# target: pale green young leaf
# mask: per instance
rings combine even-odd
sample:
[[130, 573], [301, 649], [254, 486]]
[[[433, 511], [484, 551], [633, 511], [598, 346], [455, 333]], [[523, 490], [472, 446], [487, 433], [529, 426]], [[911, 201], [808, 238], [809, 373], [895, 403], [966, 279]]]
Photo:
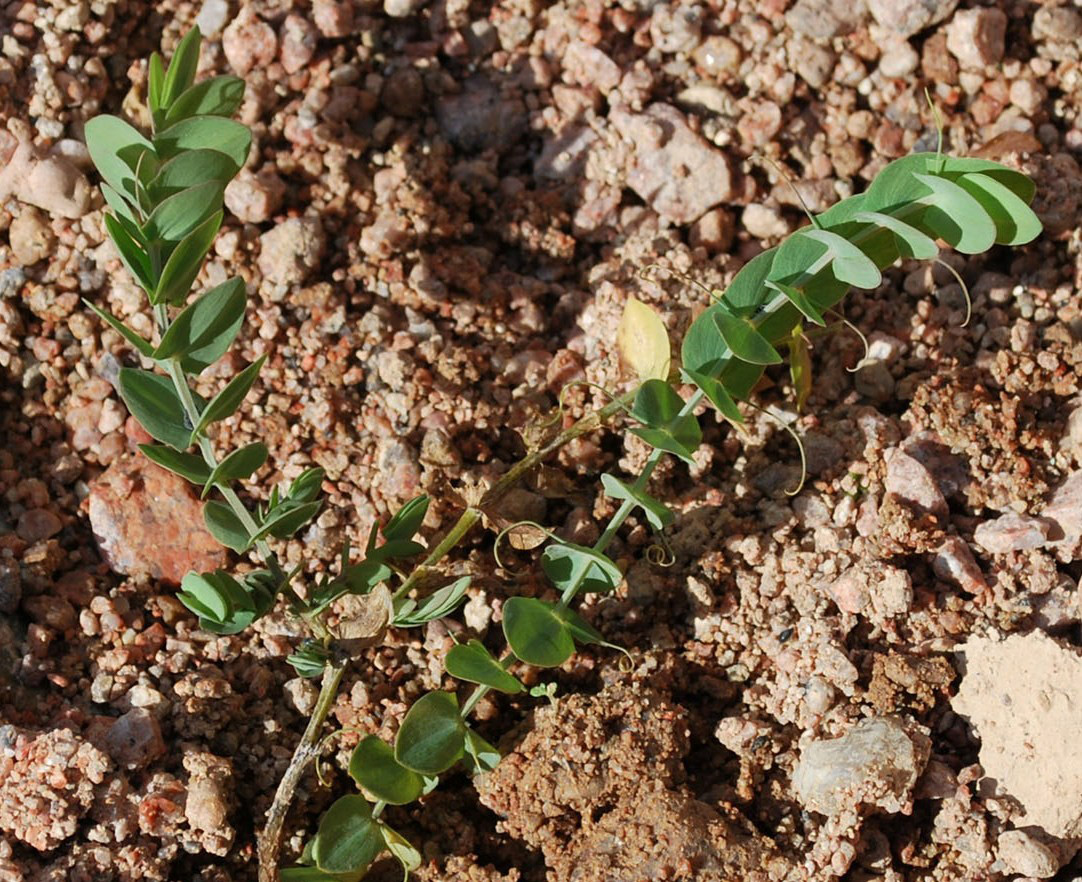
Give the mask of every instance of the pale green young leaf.
[[854, 214], [854, 220], [885, 228], [893, 233], [900, 252], [903, 256], [920, 259], [931, 259], [937, 256], [939, 249], [934, 240], [916, 228], [893, 216], [879, 212], [861, 211]]
[[437, 775], [449, 768], [463, 755], [466, 728], [460, 716], [457, 698], [453, 693], [438, 691], [426, 694], [413, 705], [407, 713], [396, 736], [394, 753], [396, 760], [404, 766], [424, 775]]
[[381, 529], [382, 534], [389, 542], [399, 540], [410, 540], [417, 533], [421, 526], [428, 510], [430, 501], [428, 496], [422, 495], [407, 501]]
[[246, 551], [252, 545], [252, 540], [240, 519], [227, 505], [216, 501], [205, 502], [203, 512], [205, 524], [213, 536], [223, 545], [239, 553]]
[[157, 124], [162, 108], [162, 91], [165, 75], [164, 65], [162, 56], [157, 52], [152, 52], [148, 64], [148, 106]]
[[178, 242], [212, 215], [221, 210], [223, 202], [223, 184], [218, 181], [207, 181], [163, 199], [153, 210], [143, 227], [144, 236], [150, 241]]
[[177, 45], [162, 84], [160, 102], [161, 107], [170, 108], [173, 102], [186, 90], [191, 86], [198, 66], [201, 38], [200, 29], [196, 26], [189, 30]]
[[164, 445], [140, 444], [139, 449], [146, 457], [156, 464], [178, 475], [195, 484], [204, 485], [211, 476], [211, 468], [201, 456], [179, 451]]
[[84, 304], [88, 307], [102, 320], [119, 333], [143, 355], [150, 358], [154, 350], [152, 344], [109, 312], [100, 308], [89, 300], [83, 298]]
[[385, 842], [378, 825], [372, 818], [370, 805], [363, 796], [351, 794], [339, 798], [324, 814], [313, 842], [312, 857], [319, 869], [329, 873], [352, 873], [365, 870], [385, 848]]
[[243, 101], [245, 84], [243, 80], [233, 76], [222, 75], [204, 80], [190, 87], [172, 103], [165, 115], [165, 125], [171, 125], [183, 119], [199, 116], [212, 116], [229, 117], [238, 109]]
[[203, 499], [217, 485], [224, 485], [234, 480], [243, 480], [248, 478], [265, 463], [268, 457], [268, 448], [261, 442], [254, 442], [233, 451], [224, 458], [206, 478], [202, 492]]
[[408, 879], [408, 874], [420, 868], [422, 864], [422, 857], [420, 852], [402, 835], [385, 824], [380, 823], [380, 829], [387, 849], [401, 863], [404, 873], [404, 879]]
[[191, 431], [186, 418], [184, 408], [170, 380], [163, 376], [139, 369], [122, 368], [119, 373], [118, 383], [120, 394], [128, 409], [148, 433], [157, 440], [179, 450], [185, 450], [190, 444]]
[[[847, 239], [830, 230], [822, 229], [805, 229], [793, 236], [803, 236], [819, 243], [826, 247], [831, 257], [836, 278], [853, 286], [865, 289], [873, 289], [879, 286], [882, 279], [880, 271], [874, 262], [858, 247]], [[813, 320], [813, 316], [806, 316]]]
[[469, 576], [465, 576], [435, 592], [418, 605], [414, 600], [406, 600], [396, 607], [396, 613], [393, 623], [396, 627], [415, 627], [444, 617], [452, 613], [461, 604], [471, 580]]
[[506, 601], [503, 607], [503, 631], [510, 647], [516, 657], [530, 664], [540, 667], [559, 667], [574, 653], [574, 640], [566, 624], [556, 613], [553, 606], [538, 599], [514, 595]]
[[1006, 185], [988, 175], [975, 173], [959, 177], [957, 183], [975, 199], [992, 219], [997, 231], [996, 240], [999, 244], [1014, 245], [1027, 244], [1038, 236], [1042, 230], [1042, 224], [1030, 207]]
[[155, 136], [154, 145], [157, 153], [161, 159], [168, 160], [188, 150], [199, 149], [216, 150], [230, 157], [238, 171], [246, 163], [251, 142], [251, 133], [247, 127], [232, 120], [216, 116], [195, 116], [177, 122]]
[[107, 231], [119, 254], [124, 265], [144, 290], [149, 294], [155, 290], [155, 283], [149, 259], [147, 255], [118, 218], [110, 214], [105, 214], [104, 221]]
[[227, 418], [237, 410], [254, 383], [266, 358], [265, 354], [234, 376], [227, 384], [209, 403], [201, 413], [199, 422], [191, 434], [193, 438], [204, 432], [211, 423]]
[[184, 238], [170, 255], [163, 269], [152, 299], [155, 304], [162, 303], [178, 305], [184, 302], [202, 266], [203, 261], [218, 231], [223, 216], [220, 210], [206, 220]]
[[456, 644], [448, 653], [445, 659], [445, 668], [451, 676], [470, 682], [487, 686], [509, 694], [513, 694], [523, 691], [523, 685], [499, 663], [482, 643], [472, 638], [467, 644]]
[[243, 280], [235, 277], [208, 291], [186, 307], [170, 324], [159, 345], [153, 352], [153, 357], [159, 360], [179, 358], [188, 373], [198, 373], [221, 357], [228, 349], [235, 338], [243, 321], [246, 304], [246, 294]]
[[134, 199], [132, 204], [113, 188], [106, 183], [102, 183], [100, 189], [107, 205], [111, 209], [118, 219], [123, 221], [127, 232], [137, 241], [142, 238], [138, 220], [133, 209]]
[[159, 202], [182, 191], [210, 182], [217, 182], [224, 188], [236, 172], [236, 167], [232, 159], [224, 153], [209, 149], [197, 149], [186, 151], [162, 164], [156, 175], [148, 184], [149, 193], [155, 202]]
[[155, 152], [152, 143], [125, 121], [115, 116], [102, 114], [89, 120], [85, 123], [84, 134], [90, 157], [102, 178], [115, 190], [126, 198], [136, 200], [135, 172], [141, 154], [145, 151]]
[[357, 784], [375, 798], [392, 805], [402, 805], [415, 801], [421, 794], [424, 785], [421, 776], [416, 772], [404, 766], [395, 759], [393, 748], [376, 735], [368, 735], [353, 751], [349, 765], [349, 774]]
[[958, 251], [968, 254], [980, 253], [990, 248], [995, 241], [997, 232], [995, 223], [978, 201], [958, 184], [944, 178], [927, 174], [915, 174], [914, 178], [924, 185], [926, 192], [919, 199], [926, 207], [919, 220], [920, 225], [947, 241]]

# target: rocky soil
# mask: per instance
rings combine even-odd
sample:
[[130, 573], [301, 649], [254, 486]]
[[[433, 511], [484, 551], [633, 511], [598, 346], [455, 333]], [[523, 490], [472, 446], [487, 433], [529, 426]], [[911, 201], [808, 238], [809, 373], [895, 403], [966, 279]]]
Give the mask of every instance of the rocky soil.
[[[424, 851], [423, 880], [630, 882], [641, 879], [970, 880], [1082, 878], [1082, 594], [1082, 304], [1081, 295], [1082, 8], [1075, 2], [1015, 0], [562, 0], [252, 0], [0, 0], [0, 480], [0, 881], [163, 880], [238, 882], [254, 879], [254, 837], [316, 694], [286, 663], [300, 629], [278, 612], [238, 638], [203, 634], [172, 594], [185, 570], [223, 562], [184, 486], [131, 454], [143, 436], [114, 392], [117, 370], [137, 357], [80, 302], [88, 297], [147, 333], [152, 317], [102, 232], [102, 202], [81, 136], [85, 119], [105, 110], [145, 120], [146, 57], [197, 23], [208, 37], [201, 72], [237, 72], [249, 86], [240, 116], [256, 135], [249, 166], [227, 192], [229, 215], [201, 282], [243, 275], [252, 299], [239, 351], [201, 377], [207, 394], [249, 359], [269, 356], [248, 408], [218, 431], [222, 449], [260, 438], [272, 448], [254, 496], [318, 463], [326, 469], [327, 508], [312, 528], [279, 550], [314, 573], [331, 564], [344, 537], [362, 545], [372, 522], [422, 490], [436, 498], [425, 528], [430, 540], [456, 516], [462, 497], [509, 468], [572, 380], [621, 388], [614, 332], [627, 296], [654, 304], [677, 338], [707, 298], [690, 283], [638, 278], [654, 262], [720, 288], [744, 262], [803, 222], [800, 198], [814, 211], [865, 187], [887, 160], [936, 145], [926, 88], [942, 114], [948, 150], [1017, 164], [1035, 177], [1045, 234], [1027, 249], [945, 258], [972, 288], [972, 321], [954, 277], [937, 265], [904, 264], [843, 308], [871, 345], [840, 329], [814, 338], [812, 393], [799, 415], [787, 371], [771, 370], [757, 400], [800, 429], [811, 477], [795, 497], [799, 452], [773, 419], [750, 409], [744, 437], [707, 415], [696, 466], [663, 465], [651, 489], [679, 513], [667, 537], [675, 564], [651, 564], [647, 525], [631, 523], [612, 549], [628, 574], [616, 595], [587, 602], [583, 614], [632, 656], [586, 651], [552, 674], [557, 700], [493, 698], [478, 706], [481, 729], [507, 756], [486, 781], [453, 775], [420, 804], [388, 815]], [[324, 808], [349, 785], [340, 767], [361, 733], [392, 735], [413, 698], [440, 685], [451, 633], [478, 635], [497, 648], [503, 599], [544, 590], [528, 553], [497, 568], [490, 535], [477, 532], [450, 568], [475, 574], [468, 605], [454, 620], [391, 637], [350, 670], [332, 720], [350, 731], [328, 750], [330, 788], [309, 776], [287, 828], [287, 851], [296, 854]], [[634, 436], [606, 430], [570, 445], [492, 516], [540, 520], [579, 543], [595, 539], [615, 505], [600, 494], [599, 473], [634, 474], [647, 452]], [[605, 400], [580, 385], [565, 394], [568, 420]], [[372, 878], [399, 878], [386, 862]]]

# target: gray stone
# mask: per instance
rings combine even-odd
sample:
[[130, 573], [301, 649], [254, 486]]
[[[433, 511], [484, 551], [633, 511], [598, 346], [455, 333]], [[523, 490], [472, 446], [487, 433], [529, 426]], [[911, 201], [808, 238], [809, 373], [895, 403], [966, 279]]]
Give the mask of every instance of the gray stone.
[[827, 40], [850, 33], [862, 25], [868, 14], [866, 3], [862, 0], [798, 0], [786, 14], [786, 22], [793, 31], [816, 40]]
[[894, 717], [878, 717], [862, 720], [838, 738], [813, 741], [803, 749], [793, 777], [793, 788], [799, 800], [807, 809], [830, 816], [861, 806], [872, 807], [891, 813], [906, 810], [912, 799], [913, 789], [928, 759], [931, 743], [929, 737], [918, 731], [910, 732]]
[[659, 214], [678, 224], [690, 223], [715, 206], [733, 196], [732, 176], [726, 156], [690, 129], [683, 113], [671, 104], [653, 104], [642, 113], [631, 113], [623, 108], [613, 108], [608, 117], [622, 137], [635, 148], [628, 170], [627, 184]]
[[490, 149], [499, 151], [507, 148], [526, 132], [528, 125], [528, 116], [525, 104], [518, 97], [504, 97], [493, 83], [482, 77], [470, 77], [461, 93], [442, 97], [435, 105], [437, 122], [444, 136], [463, 151], [474, 152]]
[[914, 35], [928, 27], [946, 19], [958, 5], [958, 0], [867, 0], [868, 9], [879, 24], [906, 38]]

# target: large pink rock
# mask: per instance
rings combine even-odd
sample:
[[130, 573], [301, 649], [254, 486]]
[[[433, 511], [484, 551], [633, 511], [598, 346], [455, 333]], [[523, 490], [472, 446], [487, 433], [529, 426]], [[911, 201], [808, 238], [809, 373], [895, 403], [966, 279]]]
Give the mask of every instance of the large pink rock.
[[143, 576], [178, 585], [188, 570], [205, 571], [226, 566], [229, 554], [206, 529], [202, 515], [202, 507], [188, 482], [138, 456], [132, 455], [117, 460], [92, 485], [89, 500], [89, 518], [101, 552], [114, 571], [128, 575]]

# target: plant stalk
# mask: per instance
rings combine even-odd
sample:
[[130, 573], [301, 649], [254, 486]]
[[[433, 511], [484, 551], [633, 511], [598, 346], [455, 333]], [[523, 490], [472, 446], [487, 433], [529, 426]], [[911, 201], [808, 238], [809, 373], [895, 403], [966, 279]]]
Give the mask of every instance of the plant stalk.
[[303, 735], [279, 784], [267, 815], [266, 824], [258, 839], [259, 882], [278, 882], [278, 867], [282, 829], [296, 790], [309, 764], [318, 757], [322, 728], [335, 703], [339, 687], [345, 671], [346, 657], [336, 658], [332, 656], [324, 670], [320, 693]]

